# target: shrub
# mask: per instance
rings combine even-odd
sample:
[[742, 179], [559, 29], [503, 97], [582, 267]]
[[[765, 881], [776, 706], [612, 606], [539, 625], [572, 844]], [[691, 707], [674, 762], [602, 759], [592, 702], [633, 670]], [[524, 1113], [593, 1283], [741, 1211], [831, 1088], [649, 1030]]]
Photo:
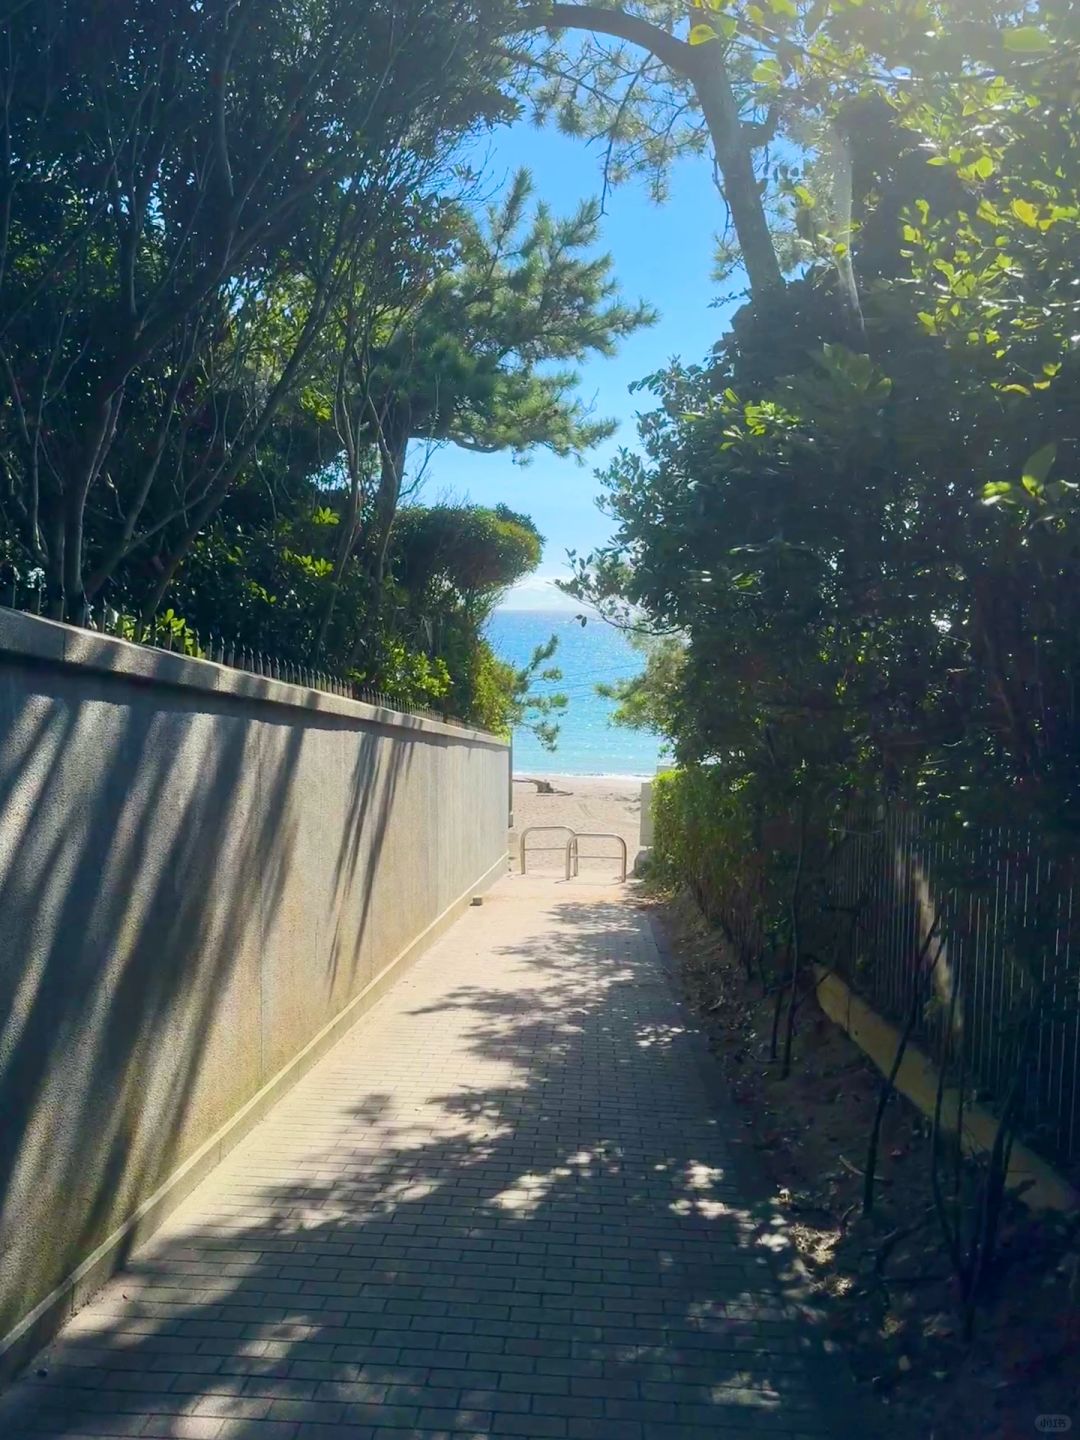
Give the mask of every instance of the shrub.
[[658, 775], [653, 787], [654, 855], [657, 877], [666, 883], [688, 886], [706, 917], [721, 928], [748, 970], [761, 959], [767, 920], [765, 912], [766, 868], [759, 838], [761, 827], [751, 781], [745, 777], [736, 779], [718, 766], [696, 765]]

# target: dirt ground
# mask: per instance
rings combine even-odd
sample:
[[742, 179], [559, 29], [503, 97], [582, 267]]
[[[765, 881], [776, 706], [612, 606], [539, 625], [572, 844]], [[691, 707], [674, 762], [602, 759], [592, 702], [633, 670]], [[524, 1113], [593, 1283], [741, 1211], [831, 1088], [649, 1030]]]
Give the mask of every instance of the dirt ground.
[[1076, 1218], [1033, 1216], [1015, 1200], [1009, 1208], [973, 1341], [963, 1342], [956, 1287], [929, 1185], [928, 1122], [902, 1098], [894, 1097], [886, 1111], [880, 1144], [874, 1214], [867, 1220], [861, 1214], [865, 1153], [883, 1078], [846, 1035], [820, 1011], [811, 991], [799, 1002], [792, 1074], [782, 1081], [779, 1063], [769, 1059], [773, 1009], [687, 898], [654, 898], [657, 914], [677, 958], [687, 996], [709, 1023], [710, 1039], [764, 1170], [791, 1216], [792, 1235], [828, 1315], [830, 1328], [855, 1377], [889, 1407], [890, 1429], [919, 1440], [1014, 1440], [1080, 1428], [1080, 1244]]

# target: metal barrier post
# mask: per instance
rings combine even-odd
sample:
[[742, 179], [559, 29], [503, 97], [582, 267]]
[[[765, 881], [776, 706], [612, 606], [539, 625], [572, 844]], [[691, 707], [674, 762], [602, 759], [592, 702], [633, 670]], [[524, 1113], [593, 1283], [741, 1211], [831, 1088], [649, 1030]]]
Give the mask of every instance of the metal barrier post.
[[[565, 877], [567, 881], [580, 874], [580, 840], [594, 838], [610, 839], [616, 841], [620, 848], [621, 871], [619, 879], [621, 884], [626, 881], [628, 869], [628, 850], [626, 842], [622, 837], [611, 832], [572, 832], [565, 848]], [[586, 857], [600, 859], [608, 857], [594, 855]]]
[[573, 838], [574, 833], [571, 827], [563, 825], [536, 825], [527, 827], [521, 834], [519, 844], [519, 857], [521, 873], [526, 874], [526, 839], [530, 834], [543, 831], [568, 831]]

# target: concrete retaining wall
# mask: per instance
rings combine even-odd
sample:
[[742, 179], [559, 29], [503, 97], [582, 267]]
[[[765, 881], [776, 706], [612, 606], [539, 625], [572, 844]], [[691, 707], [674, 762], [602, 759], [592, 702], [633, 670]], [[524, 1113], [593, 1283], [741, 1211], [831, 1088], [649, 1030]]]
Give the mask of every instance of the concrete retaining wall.
[[506, 870], [508, 747], [494, 738], [0, 611], [0, 1326], [10, 1365], [24, 1359], [164, 1215], [481, 887]]
[[654, 841], [653, 790], [653, 781], [644, 781], [641, 785], [639, 830], [639, 844], [642, 849], [649, 849], [653, 847]]

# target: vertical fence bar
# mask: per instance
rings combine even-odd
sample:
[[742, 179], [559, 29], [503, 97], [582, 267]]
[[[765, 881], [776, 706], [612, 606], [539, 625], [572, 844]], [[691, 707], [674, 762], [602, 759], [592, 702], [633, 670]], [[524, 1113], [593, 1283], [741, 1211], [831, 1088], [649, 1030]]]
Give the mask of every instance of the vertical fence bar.
[[[1060, 1094], [1061, 1098], [1059, 1144], [1071, 1157], [1074, 1153], [1077, 1140], [1077, 1091], [1080, 1078], [1080, 1005], [1076, 982], [1076, 948], [1073, 941], [1075, 886], [1070, 877], [1066, 903], [1067, 923], [1065, 952], [1061, 983], [1056, 986], [1056, 1006], [1062, 1013], [1063, 1034]], [[1067, 1059], [1066, 1044], [1066, 1027], [1072, 1030], [1071, 1065]], [[1072, 1024], [1068, 1027], [1068, 1015], [1071, 1008]]]

